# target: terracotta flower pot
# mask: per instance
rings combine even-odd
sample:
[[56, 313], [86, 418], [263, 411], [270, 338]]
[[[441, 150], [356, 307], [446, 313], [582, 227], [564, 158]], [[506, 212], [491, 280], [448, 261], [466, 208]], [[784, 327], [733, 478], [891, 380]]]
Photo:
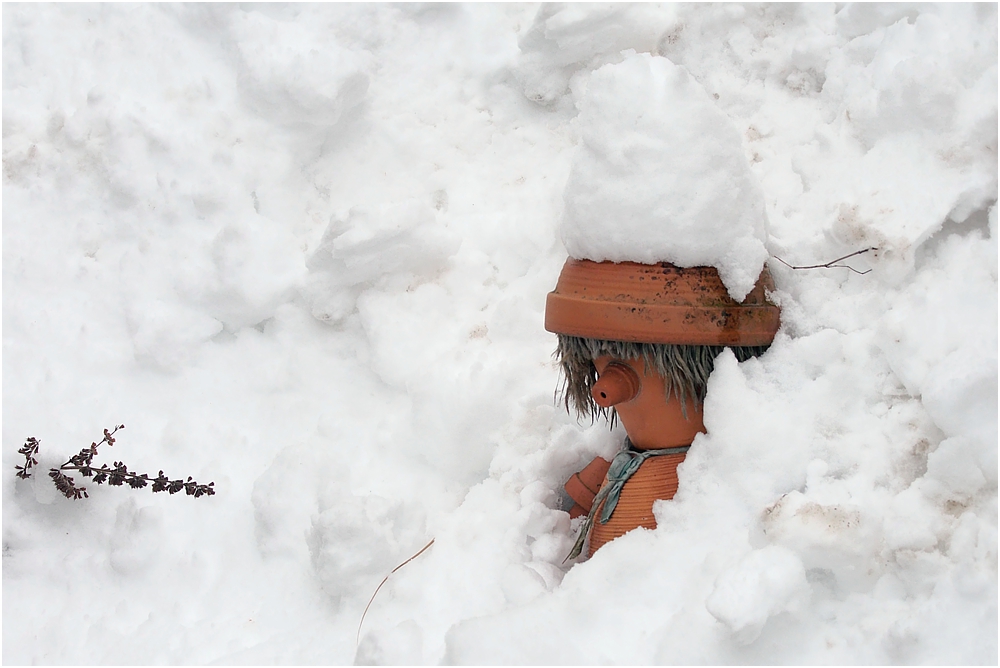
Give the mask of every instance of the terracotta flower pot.
[[639, 395], [643, 383], [638, 373], [629, 364], [616, 360], [606, 362], [598, 380], [592, 389], [591, 394], [596, 404], [604, 408], [609, 408], [630, 401]]
[[571, 518], [575, 518], [588, 513], [591, 509], [595, 497], [602, 485], [610, 465], [609, 461], [601, 457], [597, 457], [581, 471], [573, 475], [563, 487], [575, 503], [569, 512]]
[[545, 329], [550, 332], [597, 339], [651, 343], [753, 346], [770, 344], [779, 326], [780, 309], [766, 300], [765, 291], [775, 289], [769, 271], [765, 266], [755, 287], [741, 303], [732, 300], [714, 267], [679, 268], [668, 263], [649, 265], [627, 262], [595, 262], [570, 258], [565, 263], [555, 290], [548, 294], [545, 313]]

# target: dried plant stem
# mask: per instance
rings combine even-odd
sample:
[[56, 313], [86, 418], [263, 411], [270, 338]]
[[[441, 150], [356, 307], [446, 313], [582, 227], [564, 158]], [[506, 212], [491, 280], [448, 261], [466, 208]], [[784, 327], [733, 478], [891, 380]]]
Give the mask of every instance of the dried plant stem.
[[875, 246], [861, 250], [856, 251], [825, 263], [821, 264], [805, 266], [794, 266], [786, 262], [779, 257], [773, 256], [777, 260], [791, 269], [800, 270], [820, 268], [846, 268], [860, 275], [868, 274], [872, 270], [859, 271], [848, 265], [835, 264], [846, 259], [872, 251], [878, 250]]
[[432, 538], [429, 543], [409, 558], [397, 566], [382, 580], [373, 593], [367, 604], [360, 620], [356, 638], [356, 648], [360, 640], [360, 634], [364, 620], [371, 605], [380, 589], [388, 580], [390, 576], [409, 563], [418, 557], [433, 545], [436, 540]]
[[31, 467], [38, 465], [38, 460], [33, 456], [38, 453], [40, 442], [35, 437], [29, 437], [22, 448], [17, 452], [25, 457], [25, 462], [24, 466], [18, 465], [14, 467], [17, 471], [16, 476], [23, 479], [28, 479], [31, 475]]
[[[172, 495], [183, 490], [186, 494], [196, 497], [215, 495], [214, 481], [202, 486], [190, 477], [185, 480], [169, 480], [161, 470], [156, 478], [130, 471], [123, 462], [115, 461], [113, 467], [104, 464], [99, 467], [92, 466], [92, 460], [97, 454], [99, 446], [107, 443], [110, 448], [115, 442], [114, 434], [126, 426], [122, 424], [115, 426], [113, 430], [105, 429], [103, 439], [82, 450], [57, 468], [51, 468], [48, 474], [56, 487], [66, 498], [79, 499], [89, 497], [85, 487], [78, 487], [72, 477], [66, 475], [65, 471], [79, 471], [83, 477], [91, 477], [96, 485], [106, 483], [112, 486], [121, 486], [126, 484], [133, 489], [143, 488], [151, 484], [153, 492], [165, 491]], [[18, 452], [26, 457], [24, 466], [16, 466], [17, 471], [16, 476], [24, 479], [31, 478], [31, 468], [39, 463], [35, 457], [38, 452], [40, 441], [32, 436], [26, 440], [25, 444]]]

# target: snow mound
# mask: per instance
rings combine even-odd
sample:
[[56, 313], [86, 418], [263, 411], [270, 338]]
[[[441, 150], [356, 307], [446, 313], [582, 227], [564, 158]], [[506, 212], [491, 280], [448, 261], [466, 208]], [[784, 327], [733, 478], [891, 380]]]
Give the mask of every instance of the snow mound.
[[418, 200], [409, 200], [401, 203], [385, 204], [369, 207], [352, 207], [344, 218], [332, 217], [319, 246], [308, 262], [310, 274], [302, 291], [311, 303], [314, 316], [325, 322], [339, 322], [356, 309], [358, 295], [366, 288], [373, 285], [383, 285], [395, 277], [408, 281], [440, 271], [460, 246], [460, 239], [436, 225], [433, 208]]
[[562, 239], [571, 257], [601, 261], [670, 262], [680, 266], [715, 266], [733, 298], [741, 301], [753, 287], [768, 255], [764, 246], [766, 217], [763, 194], [748, 165], [737, 129], [697, 81], [666, 58], [632, 52], [621, 63], [605, 65], [593, 73], [581, 105], [577, 126], [582, 140], [566, 187]]
[[265, 117], [284, 125], [307, 124], [322, 126], [335, 126], [343, 114], [363, 101], [369, 85], [363, 57], [352, 51], [341, 48], [330, 40], [312, 34], [309, 28], [298, 23], [274, 21], [257, 12], [247, 12], [236, 21], [234, 29], [242, 62], [238, 81], [252, 108]]
[[674, 7], [639, 3], [594, 4], [588, 3], [569, 4], [551, 3], [541, 5], [532, 25], [518, 41], [520, 52], [514, 74], [525, 96], [535, 103], [552, 108], [560, 108], [567, 92], [575, 86], [574, 78], [584, 78], [601, 65], [620, 62], [624, 51], [654, 52], [661, 37], [679, 28]]

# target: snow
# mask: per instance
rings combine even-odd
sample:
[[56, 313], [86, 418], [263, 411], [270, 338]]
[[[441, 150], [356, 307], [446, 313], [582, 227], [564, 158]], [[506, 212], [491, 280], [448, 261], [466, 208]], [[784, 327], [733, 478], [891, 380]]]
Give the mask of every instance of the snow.
[[621, 63], [605, 65], [591, 74], [576, 122], [582, 140], [566, 186], [562, 240], [571, 257], [597, 261], [670, 262], [682, 267], [715, 266], [733, 298], [741, 302], [753, 288], [767, 258], [764, 197], [747, 161], [737, 129], [707, 93], [685, 70], [661, 56], [629, 52]]
[[[192, 5], [5, 5], [3, 9], [3, 559], [4, 663], [997, 663], [997, 26], [995, 5]], [[563, 564], [577, 527], [560, 508], [562, 483], [596, 455], [612, 455], [624, 433], [577, 421], [555, 402], [554, 337], [543, 329], [543, 304], [573, 243], [573, 216], [599, 212], [583, 179], [618, 150], [619, 171], [652, 206], [669, 191], [651, 187], [623, 149], [670, 161], [649, 148], [675, 130], [650, 120], [653, 135], [628, 132], [615, 104], [655, 102], [630, 84], [653, 76], [695, 109], [721, 159], [690, 164], [690, 173], [726, 181], [713, 165], [756, 184], [766, 217], [746, 211], [671, 247], [731, 267], [733, 294], [762, 257], [727, 255], [742, 239], [764, 243], [783, 325], [767, 354], [742, 364], [723, 352], [709, 382], [705, 426], [681, 468], [679, 496], [656, 506], [658, 529], [634, 531], [575, 564]], [[218, 495], [198, 499], [88, 484], [88, 500], [59, 497], [44, 473], [121, 421], [128, 426], [97, 461], [122, 460], [135, 470], [215, 482]], [[603, 250], [607, 255], [670, 242], [679, 218], [646, 228], [639, 205]], [[16, 479], [17, 450], [29, 435], [41, 439], [40, 475]], [[363, 609], [381, 579], [434, 538], [433, 547], [388, 578], [358, 631]], [[842, 268], [795, 270], [781, 264], [816, 265], [873, 246]], [[624, 178], [604, 181], [606, 200], [630, 203]], [[719, 196], [720, 212], [744, 200]]]

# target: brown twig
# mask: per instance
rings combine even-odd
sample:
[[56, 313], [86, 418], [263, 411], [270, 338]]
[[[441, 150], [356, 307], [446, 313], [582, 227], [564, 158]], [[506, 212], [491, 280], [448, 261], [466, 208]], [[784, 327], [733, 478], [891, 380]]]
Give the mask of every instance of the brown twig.
[[848, 265], [835, 264], [846, 259], [872, 251], [877, 250], [876, 246], [864, 249], [854, 252], [838, 258], [826, 263], [806, 266], [793, 266], [786, 262], [778, 256], [772, 256], [778, 261], [792, 269], [798, 270], [822, 268], [846, 268], [860, 275], [868, 274], [872, 270], [859, 271]]
[[415, 554], [397, 566], [382, 580], [373, 593], [362, 615], [359, 625], [356, 638], [356, 648], [360, 640], [360, 634], [364, 620], [371, 605], [378, 592], [387, 581], [391, 575], [400, 569], [404, 566], [418, 557], [433, 545], [436, 540], [432, 538], [428, 544], [427, 544]]

